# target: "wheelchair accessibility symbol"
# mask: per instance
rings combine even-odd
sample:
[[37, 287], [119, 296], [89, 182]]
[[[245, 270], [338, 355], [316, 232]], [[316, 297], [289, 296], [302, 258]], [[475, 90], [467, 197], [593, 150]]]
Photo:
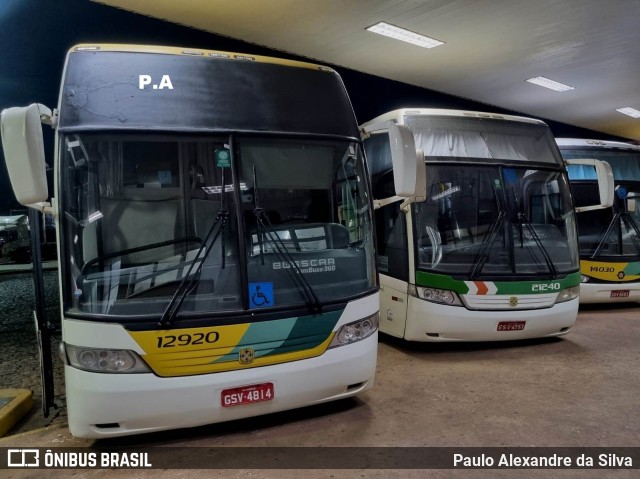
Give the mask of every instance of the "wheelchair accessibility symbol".
[[273, 283], [269, 282], [264, 282], [260, 283], [249, 283], [249, 289], [250, 307], [265, 307], [274, 306]]

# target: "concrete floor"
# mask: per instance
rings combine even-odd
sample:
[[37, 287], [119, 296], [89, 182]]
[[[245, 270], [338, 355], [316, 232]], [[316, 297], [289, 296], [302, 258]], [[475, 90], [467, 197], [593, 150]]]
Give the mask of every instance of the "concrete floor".
[[[99, 442], [73, 439], [65, 427], [55, 426], [0, 439], [0, 447], [36, 446], [47, 447], [73, 447], [127, 445], [137, 447], [149, 446], [246, 447], [282, 446], [441, 447], [541, 446], [550, 447], [640, 447], [640, 354], [640, 307], [634, 305], [584, 306], [573, 330], [562, 339], [508, 343], [460, 344], [409, 344], [381, 336], [376, 384], [373, 390], [358, 398], [269, 416], [198, 428]], [[249, 470], [207, 471], [207, 477], [242, 478], [265, 477], [284, 478], [400, 477], [521, 478], [640, 477], [638, 470], [339, 470]], [[67, 471], [46, 471], [47, 476], [66, 477], [71, 473], [76, 477], [192, 477], [196, 471], [182, 470], [146, 471], [81, 470]], [[8, 470], [7, 478], [41, 477], [44, 471]]]

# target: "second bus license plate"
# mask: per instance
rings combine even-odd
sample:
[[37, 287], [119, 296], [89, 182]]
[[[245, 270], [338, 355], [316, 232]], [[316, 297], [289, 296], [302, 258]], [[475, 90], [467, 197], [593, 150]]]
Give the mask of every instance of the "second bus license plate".
[[497, 331], [520, 331], [525, 329], [526, 321], [500, 321], [497, 326]]
[[273, 400], [275, 395], [274, 387], [273, 383], [262, 383], [264, 384], [259, 384], [223, 390], [221, 396], [221, 403], [223, 407], [229, 407]]

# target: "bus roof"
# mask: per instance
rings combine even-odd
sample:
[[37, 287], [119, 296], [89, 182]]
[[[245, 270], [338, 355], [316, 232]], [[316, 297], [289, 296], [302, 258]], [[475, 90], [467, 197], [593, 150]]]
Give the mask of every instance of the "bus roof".
[[640, 146], [628, 143], [615, 141], [610, 141], [586, 139], [568, 138], [556, 138], [557, 144], [561, 147], [585, 147], [592, 148], [615, 149], [622, 149], [640, 151]]
[[361, 126], [366, 126], [372, 124], [394, 120], [399, 124], [404, 124], [404, 118], [407, 116], [442, 116], [492, 119], [510, 121], [522, 122], [541, 125], [546, 125], [543, 121], [525, 117], [473, 111], [444, 109], [422, 108], [402, 108], [386, 113], [371, 120]]
[[208, 57], [214, 59], [224, 59], [242, 61], [253, 61], [261, 63], [268, 63], [301, 68], [305, 68], [324, 71], [335, 72], [332, 68], [325, 66], [304, 62], [250, 54], [213, 50], [154, 45], [120, 44], [99, 43], [97, 44], [79, 44], [75, 45], [69, 49], [68, 54], [75, 52], [86, 51], [144, 53], [151, 53], [184, 56], [197, 56]]

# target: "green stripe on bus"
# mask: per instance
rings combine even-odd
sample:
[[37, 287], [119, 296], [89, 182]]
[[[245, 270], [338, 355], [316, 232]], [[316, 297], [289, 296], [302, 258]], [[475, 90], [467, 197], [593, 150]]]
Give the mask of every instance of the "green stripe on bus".
[[496, 294], [514, 295], [521, 294], [540, 294], [558, 292], [569, 287], [578, 286], [580, 283], [580, 273], [576, 272], [568, 275], [562, 279], [552, 280], [519, 281], [507, 282], [494, 282], [497, 288]]
[[[481, 281], [487, 285], [492, 283], [496, 286], [497, 290], [496, 294], [535, 294], [556, 292], [569, 287], [578, 286], [580, 283], [580, 272], [576, 272], [568, 275], [563, 278], [555, 280], [502, 281]], [[440, 274], [416, 271], [416, 286], [430, 287], [454, 291], [460, 294], [466, 294], [470, 291], [464, 281], [454, 279], [449, 276]]]
[[449, 276], [440, 274], [417, 271], [416, 274], [416, 286], [430, 287], [454, 291], [460, 294], [465, 294], [470, 290], [464, 281], [456, 280]]
[[312, 316], [295, 317], [272, 321], [257, 322], [250, 325], [246, 333], [229, 353], [211, 362], [214, 363], [233, 361], [237, 361], [240, 350], [247, 347], [253, 348], [256, 354], [256, 358], [311, 349], [321, 344], [325, 341], [339, 320], [344, 310], [340, 310]]
[[625, 275], [640, 275], [640, 262], [629, 262], [625, 267], [623, 271]]

